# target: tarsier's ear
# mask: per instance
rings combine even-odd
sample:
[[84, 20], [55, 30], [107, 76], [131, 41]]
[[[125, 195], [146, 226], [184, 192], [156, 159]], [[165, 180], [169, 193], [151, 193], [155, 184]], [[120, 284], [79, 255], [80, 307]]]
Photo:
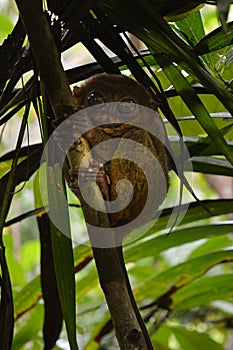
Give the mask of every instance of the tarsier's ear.
[[80, 93], [80, 87], [78, 86], [74, 86], [73, 91], [74, 96], [77, 96], [78, 97]]
[[149, 108], [150, 108], [156, 111], [158, 110], [158, 107], [159, 105], [156, 101], [152, 100], [149, 104]]
[[80, 86], [75, 86], [73, 89], [73, 95], [76, 106], [77, 111], [78, 110], [85, 107], [83, 105], [83, 100], [85, 96], [83, 89], [84, 88], [78, 87]]

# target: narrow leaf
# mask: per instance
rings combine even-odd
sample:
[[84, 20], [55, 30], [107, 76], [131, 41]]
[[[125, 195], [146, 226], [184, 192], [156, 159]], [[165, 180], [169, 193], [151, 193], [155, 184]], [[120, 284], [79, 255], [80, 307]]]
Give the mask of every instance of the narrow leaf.
[[126, 261], [135, 261], [135, 262], [148, 256], [158, 256], [162, 252], [174, 247], [178, 247], [184, 244], [192, 242], [198, 241], [204, 238], [209, 238], [209, 239], [225, 235], [233, 231], [233, 224], [209, 224], [211, 225], [198, 226], [194, 226], [187, 228], [174, 230], [170, 235], [164, 234], [157, 236], [153, 236], [149, 239], [144, 242], [139, 242], [131, 247], [126, 247], [125, 255]]
[[212, 140], [218, 147], [230, 162], [233, 164], [233, 155], [228, 146], [224, 138], [219, 131], [216, 125], [193, 88], [189, 84], [178, 68], [168, 59], [164, 56], [156, 55], [157, 60], [163, 69], [165, 73], [169, 79], [188, 107], [197, 119], [202, 127], [206, 131], [208, 135]]
[[37, 276], [31, 281], [21, 289], [21, 290], [14, 294], [14, 317], [16, 320], [34, 306], [35, 306], [42, 295], [39, 276]]
[[207, 35], [198, 42], [194, 48], [195, 53], [199, 55], [201, 55], [215, 51], [226, 47], [233, 44], [233, 22], [229, 22], [227, 26], [227, 32], [225, 33], [223, 32], [222, 27], [219, 27]]
[[229, 297], [233, 297], [233, 279], [231, 274], [204, 277], [185, 287], [177, 292], [173, 297], [174, 308], [177, 310], [189, 309], [193, 307], [198, 306], [210, 305], [210, 302], [216, 300], [225, 300]]
[[41, 284], [43, 293], [44, 305], [45, 309], [44, 316], [44, 320], [43, 331], [45, 347], [47, 349], [52, 349], [55, 345], [61, 331], [63, 318], [60, 301], [57, 284], [55, 269], [54, 264], [51, 238], [50, 225], [49, 215], [45, 214], [37, 218], [38, 225], [40, 233], [41, 253]]
[[[196, 294], [200, 293], [202, 296], [202, 289], [199, 289], [198, 281], [194, 282], [196, 279], [202, 276], [212, 267], [225, 262], [229, 262], [233, 261], [233, 250], [225, 251], [212, 253], [201, 256], [172, 267], [161, 273], [152, 277], [149, 281], [144, 281], [136, 290], [136, 296], [139, 300], [143, 298], [153, 297], [155, 300], [165, 295], [169, 294], [170, 298], [177, 300], [171, 304], [172, 309], [177, 310], [179, 300], [179, 309], [189, 308], [194, 306], [201, 305], [200, 300], [197, 303], [196, 297], [191, 293], [195, 289]], [[232, 276], [228, 275], [231, 277], [231, 282], [228, 288], [224, 289], [229, 293], [233, 294], [233, 281]], [[183, 301], [187, 296], [189, 302], [193, 306], [184, 306]], [[188, 298], [187, 292], [182, 291], [186, 285], [191, 296]], [[209, 288], [208, 293], [204, 294], [204, 298], [211, 294], [211, 288]], [[214, 296], [211, 300], [219, 299], [217, 298], [217, 291]], [[223, 281], [225, 277], [219, 276]], [[148, 283], [150, 283], [150, 289], [148, 289]], [[191, 287], [196, 285], [197, 282], [198, 287]], [[216, 284], [216, 289], [218, 292], [217, 282]], [[177, 294], [179, 295], [179, 299], [174, 299], [177, 298]], [[222, 286], [218, 287], [222, 289]]]
[[[72, 350], [77, 350], [78, 348], [76, 337], [75, 289], [74, 264], [70, 228], [69, 224], [68, 205], [67, 201], [63, 198], [63, 191], [61, 191], [63, 184], [61, 181], [61, 173], [62, 171], [59, 163], [55, 163], [54, 166], [49, 165], [47, 169], [48, 179], [49, 204], [50, 212], [50, 218], [56, 218], [56, 225], [60, 228], [57, 228], [51, 221], [51, 232], [53, 255], [57, 281], [58, 289], [63, 315], [65, 322], [70, 346]], [[62, 226], [63, 232], [59, 231]]]
[[229, 176], [233, 176], [233, 166], [226, 161], [211, 157], [196, 157], [192, 158], [192, 163], [193, 171], [198, 172], [209, 174], [220, 175]]

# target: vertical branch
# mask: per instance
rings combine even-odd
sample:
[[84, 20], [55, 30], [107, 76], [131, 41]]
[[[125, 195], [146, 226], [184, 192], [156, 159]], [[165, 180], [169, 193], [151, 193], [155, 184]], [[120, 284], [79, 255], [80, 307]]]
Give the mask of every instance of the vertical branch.
[[40, 76], [43, 81], [56, 118], [69, 116], [68, 115], [73, 113], [74, 103], [69, 86], [67, 77], [63, 69], [55, 42], [47, 20], [46, 14], [43, 12], [42, 1], [38, 0], [27, 1], [25, 0], [16, 0], [25, 29], [27, 33], [32, 51], [40, 72]]
[[[121, 246], [117, 247], [115, 245], [115, 233], [104, 229], [101, 233], [101, 242], [106, 242], [106, 246], [111, 246], [111, 248], [102, 248], [96, 247], [96, 235], [94, 229], [95, 226], [100, 227], [110, 227], [107, 213], [101, 212], [97, 212], [88, 205], [82, 198], [80, 199], [86, 222], [90, 223], [88, 232], [92, 246], [93, 253], [96, 264], [101, 286], [105, 296], [112, 319], [117, 339], [121, 349], [124, 350], [138, 349], [143, 350], [153, 350], [153, 347], [146, 329], [136, 304], [127, 274], [123, 259], [122, 248]], [[96, 188], [95, 183], [90, 181], [86, 185], [87, 186], [93, 186], [92, 193], [94, 193]], [[81, 188], [85, 193], [85, 185]]]

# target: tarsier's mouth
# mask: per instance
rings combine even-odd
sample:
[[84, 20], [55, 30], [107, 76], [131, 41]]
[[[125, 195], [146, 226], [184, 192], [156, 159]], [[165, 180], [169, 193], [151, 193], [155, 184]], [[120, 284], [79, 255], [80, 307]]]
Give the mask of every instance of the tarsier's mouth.
[[95, 118], [95, 120], [93, 120], [93, 124], [96, 124], [97, 119], [100, 126], [100, 122], [102, 127], [115, 128], [120, 126], [125, 123], [124, 122], [122, 119], [122, 118], [117, 117], [113, 115], [108, 114], [104, 114]]
[[116, 128], [122, 126], [123, 123], [107, 123], [100, 125], [103, 127], [112, 128]]

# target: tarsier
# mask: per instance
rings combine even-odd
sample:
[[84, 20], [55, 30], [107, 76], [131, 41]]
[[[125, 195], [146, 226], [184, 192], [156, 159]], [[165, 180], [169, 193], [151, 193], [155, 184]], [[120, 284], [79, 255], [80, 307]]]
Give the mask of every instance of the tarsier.
[[[124, 198], [128, 183], [122, 183], [118, 186], [119, 180], [126, 179], [133, 185], [133, 194], [129, 203], [119, 211], [108, 213], [110, 226], [114, 228], [121, 227], [136, 219], [143, 209], [148, 197], [148, 188], [147, 177], [153, 174], [153, 195], [156, 199], [155, 207], [151, 209], [155, 212], [164, 199], [169, 185], [168, 176], [168, 161], [166, 148], [167, 140], [165, 129], [160, 115], [156, 110], [156, 105], [150, 93], [139, 83], [124, 75], [98, 74], [90, 78], [80, 87], [74, 88], [74, 95], [77, 111], [92, 107], [91, 112], [95, 114], [92, 121], [92, 115], [88, 115], [89, 123], [92, 127], [75, 141], [68, 154], [68, 171], [65, 172], [68, 183], [73, 192], [79, 197], [79, 182], [77, 178], [80, 162], [76, 159], [91, 150], [91, 157], [82, 176], [88, 180], [92, 176], [91, 168], [98, 167], [99, 171], [96, 180], [104, 200], [110, 203], [120, 197]], [[147, 159], [146, 155], [136, 146], [134, 150], [136, 159], [133, 163], [134, 154], [131, 154], [131, 160], [127, 159], [127, 149], [124, 148], [126, 139], [144, 146], [153, 155], [153, 159]], [[111, 139], [117, 140], [112, 149], [104, 150], [96, 152], [96, 146]], [[152, 126], [155, 122], [156, 136], [143, 129], [144, 123]], [[154, 174], [155, 170], [151, 164], [157, 161], [158, 174]], [[145, 220], [150, 219], [151, 213], [148, 217], [144, 214]], [[126, 233], [123, 228], [121, 240]], [[113, 107], [105, 109], [112, 102]], [[97, 119], [101, 125], [95, 126]], [[142, 129], [134, 125], [142, 125]], [[147, 176], [143, 172], [147, 169]], [[138, 151], [143, 153], [138, 155]], [[139, 159], [140, 166], [137, 164]], [[126, 121], [124, 124], [124, 116]]]

